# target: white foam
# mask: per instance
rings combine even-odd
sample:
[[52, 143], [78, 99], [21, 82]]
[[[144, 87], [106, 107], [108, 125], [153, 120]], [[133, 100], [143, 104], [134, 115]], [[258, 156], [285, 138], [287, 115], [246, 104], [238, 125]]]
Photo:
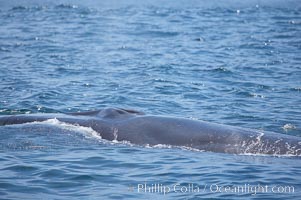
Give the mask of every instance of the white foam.
[[281, 157], [279, 158], [284, 157], [301, 157], [301, 155], [287, 154], [272, 154], [256, 153], [239, 153], [238, 155], [253, 156], [258, 156], [269, 157], [273, 156], [271, 157]]
[[102, 140], [102, 138], [100, 134], [92, 129], [91, 127], [84, 127], [77, 124], [71, 124], [59, 121], [58, 119], [54, 118], [53, 119], [49, 119], [41, 122], [31, 122], [26, 124], [44, 124], [51, 125], [67, 130], [76, 132], [83, 133], [85, 137], [90, 138], [95, 138], [99, 140]]
[[190, 151], [203, 152], [207, 152], [204, 150], [202, 150], [190, 147], [184, 146], [178, 146], [163, 144], [151, 145], [147, 144], [143, 146], [146, 148], [151, 148], [166, 149], [178, 149]]
[[163, 144], [151, 145], [147, 144], [143, 146], [146, 148], [155, 148], [166, 149], [170, 149], [174, 147], [171, 145]]
[[116, 143], [120, 142], [116, 139], [118, 139], [118, 129], [116, 128], [113, 129], [113, 133], [114, 139], [113, 138], [112, 142]]
[[285, 131], [288, 132], [289, 130], [293, 130], [298, 128], [294, 125], [290, 123], [287, 124], [286, 124], [281, 128]]

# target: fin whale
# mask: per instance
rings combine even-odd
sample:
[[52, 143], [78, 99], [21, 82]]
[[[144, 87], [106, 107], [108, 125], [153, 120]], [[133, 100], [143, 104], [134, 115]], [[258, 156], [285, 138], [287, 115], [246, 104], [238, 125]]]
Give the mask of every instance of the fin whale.
[[10, 115], [0, 116], [0, 125], [9, 125], [43, 121], [55, 118], [62, 122], [88, 127], [99, 133], [102, 138], [107, 140], [128, 141], [133, 144], [154, 146], [160, 144], [184, 147], [207, 151], [224, 153], [243, 154], [249, 153], [254, 154], [289, 155], [301, 156], [301, 137], [293, 136], [271, 132], [262, 131], [214, 123], [197, 120], [192, 120], [188, 119], [146, 115], [143, 113], [135, 110], [115, 108], [107, 108], [105, 109], [85, 112], [58, 114], [36, 114]]

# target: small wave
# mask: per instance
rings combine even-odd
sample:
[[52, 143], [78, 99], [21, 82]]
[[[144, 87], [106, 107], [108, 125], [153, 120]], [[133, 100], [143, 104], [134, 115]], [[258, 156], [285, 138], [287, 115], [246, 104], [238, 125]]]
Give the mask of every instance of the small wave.
[[208, 66], [208, 67], [200, 69], [195, 69], [194, 71], [210, 72], [211, 73], [217, 74], [221, 73], [228, 74], [233, 74], [233, 70], [232, 72], [228, 67], [222, 66], [212, 67], [214, 66]]
[[143, 31], [134, 33], [137, 35], [142, 35], [156, 37], [174, 37], [179, 35], [181, 33], [174, 31], [169, 31], [165, 30], [167, 31], [161, 30], [150, 30], [146, 31]]
[[0, 109], [0, 114], [3, 115], [9, 115], [24, 114], [28, 114], [32, 113], [32, 110], [24, 109]]
[[78, 5], [72, 4], [60, 4], [56, 6], [56, 8], [63, 9], [77, 9], [78, 7]]
[[291, 20], [287, 22], [290, 24], [301, 24], [301, 21]]
[[231, 70], [230, 70], [225, 67], [218, 67], [213, 69], [210, 71], [221, 73], [232, 73]]
[[265, 98], [265, 96], [260, 94], [254, 93], [250, 93], [250, 96], [256, 98]]
[[91, 181], [95, 180], [95, 177], [91, 175], [78, 175], [76, 176], [75, 176], [69, 179], [69, 180], [74, 181]]
[[25, 6], [24, 6], [14, 6], [14, 7], [10, 9], [13, 11], [25, 10], [29, 8]]
[[292, 91], [295, 91], [300, 92], [301, 91], [301, 87], [294, 87], [289, 89]]
[[2, 47], [0, 47], [0, 51], [5, 52], [11, 52], [8, 48]]
[[247, 91], [237, 90], [236, 93], [237, 95], [246, 97], [250, 98], [248, 97], [255, 98], [259, 98], [263, 99], [267, 97], [266, 96], [261, 94], [249, 92]]
[[5, 170], [19, 172], [24, 172], [22, 173], [27, 172], [34, 171], [38, 169], [37, 167], [26, 165], [22, 165], [16, 164], [18, 165], [15, 165], [0, 169], [3, 171]]
[[20, 6], [15, 6], [10, 9], [10, 11], [14, 12], [18, 12], [19, 10], [19, 12], [28, 11], [38, 11], [42, 10], [46, 8], [45, 6], [28, 6], [18, 5]]

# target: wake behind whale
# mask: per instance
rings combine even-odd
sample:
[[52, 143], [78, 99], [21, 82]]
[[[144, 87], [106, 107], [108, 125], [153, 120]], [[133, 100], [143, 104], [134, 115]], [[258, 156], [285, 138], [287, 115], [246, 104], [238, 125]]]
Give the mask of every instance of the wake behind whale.
[[299, 137], [270, 132], [266, 132], [255, 130], [195, 120], [157, 116], [146, 115], [139, 111], [124, 109], [109, 108], [100, 110], [86, 112], [59, 114], [44, 114], [14, 115], [4, 116], [0, 117], [0, 125], [5, 125], [22, 124], [32, 122], [42, 122], [51, 119], [55, 119], [66, 124], [90, 128], [95, 133], [94, 135], [99, 136], [103, 139], [110, 141], [125, 142], [130, 142], [131, 144], [152, 146], [165, 145], [170, 145], [176, 147], [181, 147], [203, 151], [207, 151], [238, 154], [257, 154], [282, 155], [301, 156], [301, 138]]

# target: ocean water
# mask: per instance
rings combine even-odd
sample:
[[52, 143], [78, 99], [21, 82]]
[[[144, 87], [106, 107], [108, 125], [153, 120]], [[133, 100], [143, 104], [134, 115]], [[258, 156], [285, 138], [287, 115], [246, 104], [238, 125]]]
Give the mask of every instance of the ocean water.
[[[298, 0], [230, 1], [163, 0], [143, 1], [134, 0], [128, 1], [53, 1], [0, 1], [0, 115], [42, 113], [74, 112], [113, 107], [132, 108], [149, 114], [198, 119], [243, 127], [301, 136], [301, 5]], [[54, 123], [37, 123], [0, 127], [0, 199], [194, 199], [298, 199], [301, 195], [301, 162], [300, 157], [252, 155], [237, 155], [194, 151], [161, 145], [155, 148], [102, 140], [89, 129]]]

